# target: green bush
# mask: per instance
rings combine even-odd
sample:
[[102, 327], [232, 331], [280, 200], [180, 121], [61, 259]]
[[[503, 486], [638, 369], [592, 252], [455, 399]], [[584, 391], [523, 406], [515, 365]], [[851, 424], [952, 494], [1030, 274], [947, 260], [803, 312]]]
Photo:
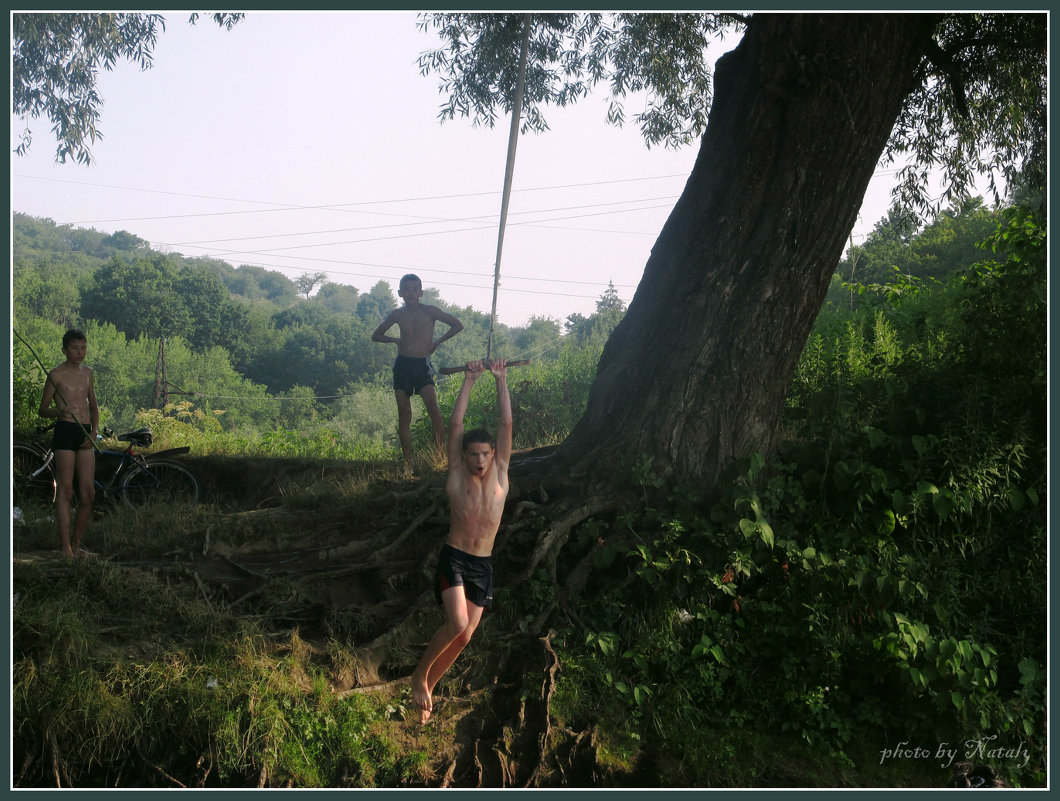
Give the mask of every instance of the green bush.
[[[761, 743], [798, 741], [824, 761], [847, 764], [902, 740], [923, 745], [992, 741], [1009, 749], [1009, 758], [989, 758], [1012, 785], [1041, 785], [1045, 766], [1046, 459], [1044, 429], [1044, 234], [1025, 216], [1013, 215], [1000, 230], [1008, 260], [977, 265], [945, 285], [918, 286], [848, 311], [825, 312], [805, 350], [788, 400], [787, 441], [772, 462], [756, 455], [735, 464], [723, 482], [724, 496], [711, 510], [698, 504], [696, 486], [671, 487], [665, 501], [621, 521], [596, 551], [597, 583], [573, 611], [588, 625], [561, 631], [556, 647], [568, 672], [556, 702], [573, 729], [592, 720], [608, 721], [611, 739], [632, 748], [625, 763], [666, 759], [688, 783], [707, 783], [733, 730]], [[571, 546], [575, 558], [600, 538], [599, 528], [588, 524]], [[635, 478], [649, 488], [660, 485], [642, 468]]]

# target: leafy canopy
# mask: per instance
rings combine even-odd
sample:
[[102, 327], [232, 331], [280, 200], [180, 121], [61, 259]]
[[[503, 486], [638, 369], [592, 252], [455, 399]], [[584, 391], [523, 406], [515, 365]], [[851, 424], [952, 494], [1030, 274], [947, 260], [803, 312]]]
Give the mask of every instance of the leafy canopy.
[[607, 114], [607, 122], [621, 126], [626, 119], [622, 101], [629, 93], [646, 92], [648, 100], [643, 110], [632, 116], [649, 146], [660, 143], [675, 147], [692, 142], [705, 128], [711, 95], [711, 72], [704, 56], [708, 42], [724, 29], [738, 27], [741, 19], [727, 14], [473, 14], [443, 13], [420, 15], [420, 29], [436, 28], [444, 47], [425, 52], [419, 59], [420, 74], [438, 73], [441, 81], [440, 92], [449, 96], [439, 115], [444, 121], [458, 115], [471, 117], [474, 124], [495, 125], [498, 109], [509, 114], [516, 84], [523, 28], [529, 16], [531, 28], [523, 104], [524, 128], [540, 132], [548, 129], [542, 105], [567, 106], [588, 95], [599, 82], [609, 84], [612, 97]]
[[[90, 144], [103, 135], [97, 128], [102, 100], [97, 91], [99, 69], [112, 70], [119, 59], [131, 61], [144, 70], [152, 67], [152, 53], [159, 33], [165, 31], [165, 18], [160, 14], [138, 13], [99, 14], [53, 13], [49, 14], [15, 13], [12, 17], [12, 109], [25, 125], [16, 153], [22, 156], [33, 142], [28, 120], [47, 115], [57, 140], [56, 161], [64, 164], [69, 157], [84, 165], [92, 162]], [[218, 25], [230, 30], [244, 15], [240, 13], [217, 13], [212, 16]], [[189, 22], [194, 24], [199, 14], [190, 14]]]
[[[1045, 186], [1047, 16], [1043, 13], [1001, 14], [955, 13], [942, 17], [884, 154], [884, 162], [911, 162], [900, 172], [902, 200], [912, 208], [928, 211], [965, 196], [977, 173], [987, 174], [997, 199], [996, 178]], [[674, 147], [689, 143], [704, 132], [713, 89], [705, 48], [724, 34], [753, 24], [754, 18], [722, 13], [620, 14], [529, 14], [532, 27], [523, 106], [524, 129], [547, 131], [543, 105], [565, 106], [586, 96], [597, 84], [608, 84], [612, 97], [606, 122], [620, 126], [626, 119], [621, 102], [632, 92], [647, 94], [644, 110], [633, 115], [648, 146], [661, 142]], [[510, 114], [523, 28], [528, 14], [437, 13], [420, 15], [420, 29], [435, 29], [444, 44], [419, 58], [421, 74], [437, 73], [440, 92], [448, 97], [439, 114], [443, 120], [466, 115], [476, 124], [494, 125], [499, 111]], [[943, 171], [945, 190], [939, 202], [928, 199], [928, 175], [937, 167]]]

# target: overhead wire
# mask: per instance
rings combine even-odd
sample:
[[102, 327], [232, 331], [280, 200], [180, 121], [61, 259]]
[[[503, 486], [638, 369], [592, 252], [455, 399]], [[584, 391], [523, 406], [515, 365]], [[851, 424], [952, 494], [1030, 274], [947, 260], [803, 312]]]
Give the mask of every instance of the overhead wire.
[[[278, 237], [303, 236], [347, 230], [371, 230], [381, 228], [478, 219], [487, 215], [469, 218], [428, 218], [424, 221], [325, 231], [309, 231], [212, 240], [195, 240], [174, 243], [157, 241], [152, 244], [163, 247], [192, 247], [202, 251], [202, 257], [259, 256], [269, 254], [287, 260], [332, 264], [379, 266], [407, 272], [410, 268], [393, 265], [375, 265], [349, 260], [289, 255], [280, 251], [327, 247], [404, 238], [439, 235], [489, 229], [492, 225], [476, 226], [395, 236], [371, 237], [327, 243], [292, 245], [286, 247], [245, 250], [203, 247], [199, 243], [252, 240]], [[496, 191], [413, 197], [331, 204], [304, 205], [186, 193], [23, 175], [15, 177], [105, 188], [232, 202], [270, 204], [279, 208], [147, 217], [81, 221], [65, 223], [71, 225], [92, 223], [205, 217], [238, 214], [309, 210], [331, 210], [393, 216], [394, 212], [360, 210], [350, 206], [380, 205], [496, 195]], [[614, 209], [591, 213], [515, 221], [510, 224], [522, 227], [550, 227], [565, 230], [588, 230], [561, 226], [550, 226], [546, 223], [664, 208], [669, 203], [628, 209]], [[511, 190], [520, 193], [546, 191], [688, 177], [683, 174], [674, 174], [525, 188]], [[651, 201], [656, 198], [534, 210], [517, 213], [523, 215]], [[595, 296], [505, 286], [505, 291], [582, 298], [590, 298]], [[536, 281], [549, 284], [566, 283], [600, 284], [598, 282], [574, 282], [569, 280], [519, 276], [505, 276], [513, 280]], [[348, 272], [331, 269], [327, 273], [392, 281], [392, 276]], [[432, 273], [485, 276], [481, 273], [427, 267], [419, 269]], [[431, 282], [445, 286], [483, 288], [479, 285], [439, 281]], [[285, 270], [298, 269], [295, 265], [259, 264], [263, 268]], [[601, 229], [600, 233], [617, 233], [655, 235], [655, 232], [611, 231]], [[873, 176], [898, 173], [898, 169], [876, 171]], [[628, 284], [615, 284], [621, 288], [635, 288]]]
[[[232, 202], [267, 204], [281, 207], [279, 208], [242, 210], [187, 214], [72, 221], [65, 223], [71, 225], [80, 225], [119, 222], [131, 222], [198, 217], [225, 216], [237, 214], [252, 214], [307, 210], [359, 211], [347, 208], [352, 206], [444, 200], [495, 195], [500, 194], [496, 190], [466, 193], [366, 201], [354, 201], [337, 204], [326, 204], [308, 205], [224, 197], [120, 186], [21, 174], [15, 174], [11, 177], [112, 189]], [[676, 178], [687, 178], [687, 174], [672, 174], [659, 176], [649, 176], [537, 187], [529, 187], [511, 190], [517, 193], [547, 191]]]
[[[392, 236], [367, 237], [358, 239], [321, 243], [315, 243], [257, 249], [253, 250], [246, 249], [218, 248], [214, 249], [191, 244], [158, 242], [169, 247], [196, 247], [201, 250], [215, 250], [219, 253], [238, 254], [242, 253], [254, 255], [277, 253], [282, 251], [329, 247], [352, 244], [440, 235], [492, 229], [494, 225], [480, 225], [462, 228], [452, 228], [439, 231], [416, 232]], [[630, 209], [619, 209], [589, 214], [573, 215], [529, 221], [518, 221], [512, 224], [518, 226], [531, 226], [537, 223], [600, 216], [666, 208], [671, 204], [660, 204]]]
[[[441, 217], [399, 214], [379, 211], [380, 215], [412, 217], [416, 222], [404, 222], [346, 228], [264, 234], [203, 240], [192, 240], [167, 244], [175, 247], [182, 246], [196, 246], [216, 243], [300, 236], [306, 236], [422, 225], [433, 223], [454, 223], [473, 222], [490, 218], [495, 215], [477, 215], [465, 217]], [[520, 215], [549, 213], [582, 209], [594, 209], [608, 206], [659, 201], [676, 201], [678, 196], [669, 195], [665, 196], [571, 206], [529, 210], [514, 213]], [[665, 206], [648, 206], [636, 209], [614, 210], [615, 213], [653, 209]], [[566, 219], [576, 219], [584, 215], [572, 215], [568, 217], [552, 218], [543, 222]], [[329, 244], [346, 244], [344, 243], [326, 243], [324, 244], [308, 244], [301, 247], [323, 247]], [[542, 221], [531, 220], [512, 224], [530, 225]]]

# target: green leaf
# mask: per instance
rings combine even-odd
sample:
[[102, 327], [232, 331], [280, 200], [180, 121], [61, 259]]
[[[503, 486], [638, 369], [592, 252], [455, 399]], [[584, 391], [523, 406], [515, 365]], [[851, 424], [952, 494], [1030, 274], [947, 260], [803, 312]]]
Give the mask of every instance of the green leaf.
[[896, 489], [892, 495], [892, 503], [896, 512], [901, 515], [909, 510], [907, 499], [904, 493]]
[[843, 490], [847, 489], [852, 483], [854, 475], [852, 468], [844, 461], [841, 460], [836, 462], [833, 468], [833, 479], [835, 484], [838, 489]]
[[918, 492], [923, 495], [930, 495], [937, 494], [939, 491], [935, 485], [924, 481], [920, 481], [917, 486]]
[[774, 533], [769, 524], [764, 521], [759, 523], [759, 527], [762, 540], [771, 550], [774, 546], [774, 539], [775, 541]]
[[875, 448], [879, 448], [885, 444], [888, 438], [886, 434], [881, 430], [871, 426], [866, 426], [865, 430], [868, 435], [870, 447]]
[[951, 698], [952, 702], [957, 709], [957, 710], [961, 710], [964, 705], [964, 698], [962, 694], [958, 691], [953, 691], [951, 694]]
[[1027, 497], [1018, 487], [1009, 487], [1006, 493], [1011, 507], [1015, 511], [1020, 511], [1024, 507]]
[[1018, 668], [1021, 674], [1021, 683], [1026, 686], [1034, 682], [1038, 674], [1038, 666], [1036, 661], [1028, 657], [1020, 661]]
[[739, 526], [745, 537], [749, 539], [757, 533], [757, 527], [754, 522], [746, 518], [741, 518], [739, 522]]
[[765, 515], [759, 498], [756, 494], [752, 494], [750, 501], [750, 505], [755, 514], [756, 520], [761, 521]]
[[757, 452], [751, 455], [749, 474], [753, 481], [765, 466], [765, 457], [760, 453]]
[[955, 503], [951, 495], [941, 493], [934, 496], [933, 501], [933, 509], [940, 519], [945, 520], [954, 509]]

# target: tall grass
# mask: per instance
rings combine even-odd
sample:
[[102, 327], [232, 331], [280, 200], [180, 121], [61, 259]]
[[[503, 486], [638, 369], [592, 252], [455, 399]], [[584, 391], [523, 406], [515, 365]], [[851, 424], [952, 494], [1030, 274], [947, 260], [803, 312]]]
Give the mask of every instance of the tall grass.
[[13, 745], [16, 786], [36, 786], [371, 787], [423, 782], [427, 756], [415, 749], [398, 749], [387, 728], [405, 713], [399, 700], [367, 694], [344, 696], [331, 691], [336, 677], [329, 665], [340, 664], [347, 645], [332, 641], [333, 662], [322, 664], [295, 630], [281, 638], [262, 630], [254, 620], [218, 608], [203, 599], [189, 598], [170, 588], [164, 576], [97, 563], [85, 563], [57, 577], [40, 575], [32, 566], [18, 565], [15, 583], [22, 589], [14, 611]]

